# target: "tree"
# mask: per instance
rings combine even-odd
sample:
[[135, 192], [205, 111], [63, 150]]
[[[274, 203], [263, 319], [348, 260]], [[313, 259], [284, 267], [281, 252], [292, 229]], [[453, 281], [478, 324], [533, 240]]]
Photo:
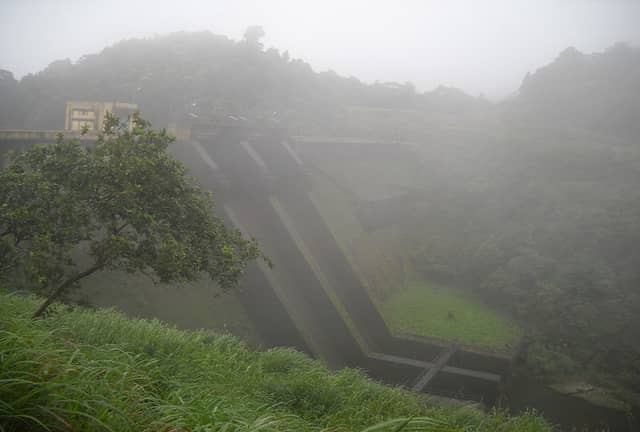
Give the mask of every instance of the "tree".
[[7, 70], [0, 69], [0, 128], [16, 128], [20, 126], [23, 108], [22, 103], [18, 89], [18, 83], [11, 72]]
[[[34, 147], [18, 155], [0, 175], [0, 277], [21, 281], [43, 292], [47, 298], [33, 316], [42, 316], [51, 303], [60, 298], [87, 276], [104, 269], [117, 269], [132, 272], [140, 271], [160, 282], [195, 280], [205, 273], [224, 289], [232, 289], [250, 260], [262, 256], [255, 241], [244, 239], [238, 230], [225, 228], [222, 220], [212, 215], [213, 200], [189, 178], [183, 165], [165, 151], [172, 139], [164, 130], [158, 132], [151, 129], [150, 124], [136, 115], [133, 120], [133, 129], [129, 132], [116, 117], [109, 115], [95, 146], [85, 147], [76, 140], [65, 141], [61, 135], [55, 144]], [[88, 250], [89, 262], [81, 265], [73, 254], [81, 245]]]
[[244, 35], [244, 39], [248, 45], [256, 47], [262, 49], [263, 44], [259, 41], [266, 35], [264, 30], [261, 26], [253, 25], [248, 27], [245, 31]]

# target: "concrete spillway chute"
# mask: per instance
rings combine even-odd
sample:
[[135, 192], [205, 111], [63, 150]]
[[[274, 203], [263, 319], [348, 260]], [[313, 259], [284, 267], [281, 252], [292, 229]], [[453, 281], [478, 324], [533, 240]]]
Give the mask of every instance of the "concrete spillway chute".
[[[193, 133], [191, 146], [199, 155], [193, 168], [201, 179], [209, 175], [201, 166], [207, 165], [215, 177], [224, 179], [225, 187], [217, 196], [223, 202], [226, 215], [236, 225], [258, 240], [275, 265], [273, 269], [258, 265], [262, 287], [252, 286], [251, 291], [266, 290], [272, 292], [288, 318], [292, 333], [297, 333], [306, 351], [323, 360], [331, 367], [354, 366], [365, 369], [373, 376], [387, 382], [405, 385], [418, 391], [437, 392], [470, 396], [492, 402], [498, 394], [501, 378], [509, 366], [509, 358], [455, 348], [418, 338], [400, 337], [391, 334], [368, 294], [309, 197], [309, 181], [305, 165], [288, 138], [276, 130], [256, 132], [234, 128], [218, 128], [213, 134], [200, 127], [200, 132]], [[264, 314], [258, 328], [268, 328], [273, 314]], [[292, 345], [282, 338], [272, 338], [268, 343], [276, 345]]]
[[[509, 371], [510, 358], [451, 346], [420, 338], [392, 335], [368, 294], [309, 196], [310, 182], [304, 160], [296, 152], [296, 142], [277, 129], [258, 130], [250, 128], [200, 125], [172, 146], [170, 150], [183, 160], [204, 187], [213, 190], [223, 217], [248, 235], [257, 239], [275, 266], [271, 269], [263, 263], [252, 263], [243, 278], [239, 297], [266, 346], [291, 346], [323, 360], [332, 368], [347, 366], [362, 368], [376, 379], [422, 391], [476, 398], [492, 403], [497, 397], [503, 376]], [[11, 149], [21, 149], [33, 144], [55, 141], [55, 131], [0, 131], [0, 155]], [[341, 145], [341, 139], [333, 139], [324, 145]]]

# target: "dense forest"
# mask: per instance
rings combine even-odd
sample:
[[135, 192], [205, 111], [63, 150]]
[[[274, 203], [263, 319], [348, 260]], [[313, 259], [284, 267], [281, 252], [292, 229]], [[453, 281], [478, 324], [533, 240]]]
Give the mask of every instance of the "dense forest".
[[493, 103], [445, 86], [419, 93], [411, 83], [367, 83], [331, 72], [316, 73], [307, 63], [271, 48], [266, 50], [252, 34], [238, 42], [208, 33], [179, 33], [168, 36], [124, 41], [74, 62], [62, 60], [51, 63], [45, 70], [16, 80], [9, 71], [0, 72], [0, 128], [62, 129], [66, 100], [117, 100], [137, 103], [146, 117], [158, 126], [187, 119], [211, 119], [230, 116], [261, 124], [278, 125], [293, 135], [355, 136], [418, 142], [424, 168], [410, 198], [425, 203], [421, 210], [398, 208], [404, 253], [417, 272], [475, 291], [488, 302], [515, 318], [524, 327], [524, 366], [542, 375], [587, 376], [595, 382], [623, 389], [627, 399], [640, 393], [640, 253], [640, 144], [640, 49], [619, 43], [601, 53], [585, 54], [569, 47], [551, 63], [525, 76], [518, 92], [503, 102]]
[[259, 41], [249, 38], [238, 42], [206, 32], [202, 33], [183, 33], [143, 40], [127, 40], [105, 49], [100, 54], [86, 55], [74, 63], [67, 59], [53, 62], [43, 71], [25, 76], [18, 83], [10, 72], [4, 70], [0, 78], [2, 107], [12, 106], [11, 110], [0, 117], [0, 127], [39, 129], [58, 129], [64, 116], [64, 103], [68, 100], [124, 100], [136, 102], [154, 124], [163, 125], [173, 121], [197, 117], [211, 117], [221, 112], [260, 121], [276, 121], [296, 130], [326, 134], [348, 132], [349, 126], [345, 121], [345, 114], [352, 107], [412, 110], [469, 110], [486, 104], [457, 90], [443, 87], [431, 93], [418, 94], [412, 84], [382, 83], [367, 86], [355, 78], [342, 77], [333, 72], [315, 73], [308, 63], [272, 49], [264, 50]]

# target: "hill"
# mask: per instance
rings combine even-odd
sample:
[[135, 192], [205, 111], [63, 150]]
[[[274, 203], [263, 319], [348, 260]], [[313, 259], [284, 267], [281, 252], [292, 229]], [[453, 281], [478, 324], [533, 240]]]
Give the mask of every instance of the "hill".
[[445, 405], [401, 389], [388, 387], [372, 382], [356, 370], [328, 371], [320, 364], [297, 352], [285, 349], [275, 349], [262, 352], [250, 351], [235, 337], [202, 331], [179, 331], [158, 321], [131, 320], [112, 310], [59, 309], [47, 318], [35, 322], [29, 318], [39, 300], [0, 292], [0, 409], [0, 429], [7, 431], [60, 431], [64, 430], [121, 431], [281, 431], [360, 430], [375, 431], [398, 430], [447, 431], [552, 431], [541, 418], [531, 414], [510, 418], [501, 414], [484, 414], [471, 408]]
[[357, 106], [391, 109], [413, 109], [433, 111], [460, 112], [485, 103], [454, 89], [440, 88], [431, 93], [419, 94], [411, 84], [383, 83], [367, 85], [352, 77], [342, 77], [333, 72], [315, 73], [309, 64], [273, 49], [264, 50], [261, 45], [244, 40], [236, 41], [207, 32], [195, 33], [185, 32], [145, 39], [126, 40], [106, 48], [102, 52], [84, 56], [75, 63], [67, 59], [55, 61], [41, 72], [28, 75], [18, 81], [6, 70], [0, 77], [0, 109], [6, 110], [8, 115], [0, 117], [0, 128], [57, 129], [64, 127], [64, 103], [68, 100], [117, 100], [137, 103], [146, 117], [159, 127], [186, 118], [207, 118], [220, 113], [283, 124], [295, 131], [324, 134], [337, 132], [346, 133], [351, 128], [344, 117], [348, 107]]
[[619, 43], [600, 53], [585, 54], [571, 47], [566, 49], [551, 63], [526, 76], [523, 81], [517, 98], [509, 109], [530, 123], [549, 128], [573, 129], [591, 132], [603, 137], [633, 140], [640, 132], [638, 121], [640, 110], [640, 48]]

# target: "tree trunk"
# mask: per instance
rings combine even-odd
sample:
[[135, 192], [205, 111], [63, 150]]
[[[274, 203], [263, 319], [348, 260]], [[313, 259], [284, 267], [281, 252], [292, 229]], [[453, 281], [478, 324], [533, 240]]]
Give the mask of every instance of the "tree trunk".
[[43, 315], [51, 304], [63, 294], [65, 290], [66, 290], [76, 282], [102, 268], [104, 266], [101, 264], [95, 264], [95, 265], [80, 273], [78, 273], [73, 276], [65, 281], [57, 287], [41, 305], [33, 315], [31, 319], [36, 319], [43, 316]]

